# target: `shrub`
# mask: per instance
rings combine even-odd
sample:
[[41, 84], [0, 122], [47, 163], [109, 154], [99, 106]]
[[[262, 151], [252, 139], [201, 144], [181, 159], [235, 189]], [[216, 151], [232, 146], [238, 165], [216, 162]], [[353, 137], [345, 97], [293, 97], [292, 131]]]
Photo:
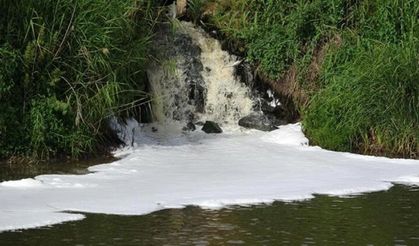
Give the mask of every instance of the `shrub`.
[[105, 143], [99, 140], [105, 132], [104, 122], [108, 116], [132, 112], [145, 96], [143, 91], [145, 87], [143, 72], [151, 30], [149, 18], [151, 7], [150, 1], [122, 0], [36, 0], [22, 1], [0, 0], [0, 105], [0, 158], [12, 155], [27, 155], [40, 159], [46, 159], [56, 155], [77, 157], [84, 153], [92, 153]]

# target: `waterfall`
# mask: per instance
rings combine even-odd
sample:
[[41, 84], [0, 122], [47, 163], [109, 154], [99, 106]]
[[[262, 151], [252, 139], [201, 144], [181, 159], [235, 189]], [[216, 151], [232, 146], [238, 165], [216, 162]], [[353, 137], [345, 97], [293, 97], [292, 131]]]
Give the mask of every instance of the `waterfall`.
[[175, 121], [184, 123], [210, 120], [225, 125], [236, 124], [240, 118], [251, 113], [254, 103], [252, 99], [250, 90], [234, 76], [235, 65], [239, 63], [238, 58], [222, 50], [220, 42], [211, 37], [201, 29], [188, 22], [181, 22], [174, 20], [172, 24], [163, 26], [154, 38], [154, 45], [153, 52], [156, 60], [148, 67], [148, 75], [153, 97], [153, 112], [154, 120], [164, 124]]

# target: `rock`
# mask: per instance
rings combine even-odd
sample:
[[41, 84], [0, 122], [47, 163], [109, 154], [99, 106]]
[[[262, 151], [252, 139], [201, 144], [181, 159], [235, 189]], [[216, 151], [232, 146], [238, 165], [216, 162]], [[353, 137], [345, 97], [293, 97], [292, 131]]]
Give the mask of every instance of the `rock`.
[[276, 109], [277, 108], [269, 104], [266, 100], [262, 98], [261, 101], [260, 109], [263, 113], [267, 114], [265, 113], [275, 113]]
[[[279, 121], [283, 122], [287, 117], [287, 113], [283, 106], [282, 105], [272, 106], [262, 99], [262, 101], [260, 109], [263, 113], [265, 115], [269, 118], [272, 119], [276, 119], [274, 120]], [[277, 125], [276, 122], [275, 125]]]
[[223, 132], [220, 126], [216, 123], [212, 121], [206, 121], [203, 127], [202, 126], [202, 131], [204, 131], [204, 132], [209, 134], [212, 133], [221, 133]]
[[[189, 34], [183, 32], [173, 32], [169, 24], [160, 23], [154, 36], [152, 48], [150, 52], [157, 60], [168, 61], [174, 61], [174, 63], [170, 63], [166, 65], [155, 62], [151, 63], [147, 70], [149, 84], [158, 83], [160, 87], [159, 92], [163, 93], [169, 89], [172, 93], [168, 93], [164, 104], [163, 111], [165, 117], [176, 121], [191, 122], [195, 122], [194, 113], [204, 113], [205, 108], [206, 88], [206, 83], [203, 77], [204, 67], [201, 60], [201, 47], [192, 38]], [[172, 88], [172, 84], [176, 84], [178, 88]], [[174, 68], [176, 72], [172, 72]]]
[[181, 129], [184, 131], [195, 131], [196, 129], [195, 125], [191, 122], [188, 122], [186, 126]]
[[263, 131], [271, 131], [277, 129], [278, 129], [269, 118], [261, 113], [253, 113], [247, 116], [246, 116], [239, 120], [238, 124], [243, 127], [251, 129], [255, 129]]
[[250, 64], [246, 62], [242, 62], [235, 66], [235, 75], [239, 80], [247, 85], [247, 86], [252, 88], [254, 86], [255, 80], [253, 72], [253, 69]]
[[189, 1], [185, 0], [177, 0], [176, 3], [176, 16], [179, 17], [183, 16], [186, 13], [187, 3]]

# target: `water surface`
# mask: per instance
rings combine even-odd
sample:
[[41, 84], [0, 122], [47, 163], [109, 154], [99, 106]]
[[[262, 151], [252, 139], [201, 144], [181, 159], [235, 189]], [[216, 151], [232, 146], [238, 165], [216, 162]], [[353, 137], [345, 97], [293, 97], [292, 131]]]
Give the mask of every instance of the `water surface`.
[[0, 161], [0, 182], [4, 181], [24, 179], [25, 178], [31, 178], [35, 177], [39, 175], [48, 174], [85, 174], [89, 172], [87, 168], [94, 165], [108, 163], [109, 163], [118, 159], [111, 157], [104, 156], [85, 160], [77, 161], [66, 161], [47, 163], [9, 163], [5, 161]]
[[196, 207], [188, 207], [184, 209], [175, 209], [165, 210], [142, 216], [120, 216], [96, 214], [87, 214], [87, 218], [81, 221], [67, 223], [36, 229], [0, 233], [0, 239], [1, 245], [234, 245], [238, 244], [257, 245], [419, 245], [419, 187], [396, 186], [387, 191], [379, 192], [344, 198], [324, 196], [320, 196], [308, 201], [290, 203], [276, 202], [271, 205], [266, 205], [246, 207], [232, 207], [219, 210], [206, 210]]

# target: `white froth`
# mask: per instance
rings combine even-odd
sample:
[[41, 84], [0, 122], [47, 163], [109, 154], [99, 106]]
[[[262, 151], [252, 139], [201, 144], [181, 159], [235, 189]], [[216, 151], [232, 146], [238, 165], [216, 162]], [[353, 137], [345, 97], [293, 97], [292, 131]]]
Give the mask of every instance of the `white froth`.
[[289, 201], [313, 198], [312, 194], [344, 195], [389, 189], [393, 182], [408, 184], [419, 184], [419, 161], [368, 157], [345, 153], [339, 153], [308, 146], [299, 124], [282, 127], [278, 130], [268, 133], [256, 131], [230, 132], [220, 135], [206, 135], [200, 132], [186, 134], [179, 131], [166, 132], [159, 136], [149, 131], [149, 127], [138, 128], [136, 138], [138, 148], [120, 150], [125, 158], [110, 164], [98, 165], [88, 169], [93, 172], [85, 175], [43, 175], [35, 178], [0, 183], [0, 230], [29, 228], [83, 218], [82, 215], [66, 213], [62, 211], [84, 212], [129, 215], [140, 215], [166, 208], [178, 208], [188, 205], [195, 205], [207, 208], [218, 208], [229, 205], [267, 203], [277, 200]]

